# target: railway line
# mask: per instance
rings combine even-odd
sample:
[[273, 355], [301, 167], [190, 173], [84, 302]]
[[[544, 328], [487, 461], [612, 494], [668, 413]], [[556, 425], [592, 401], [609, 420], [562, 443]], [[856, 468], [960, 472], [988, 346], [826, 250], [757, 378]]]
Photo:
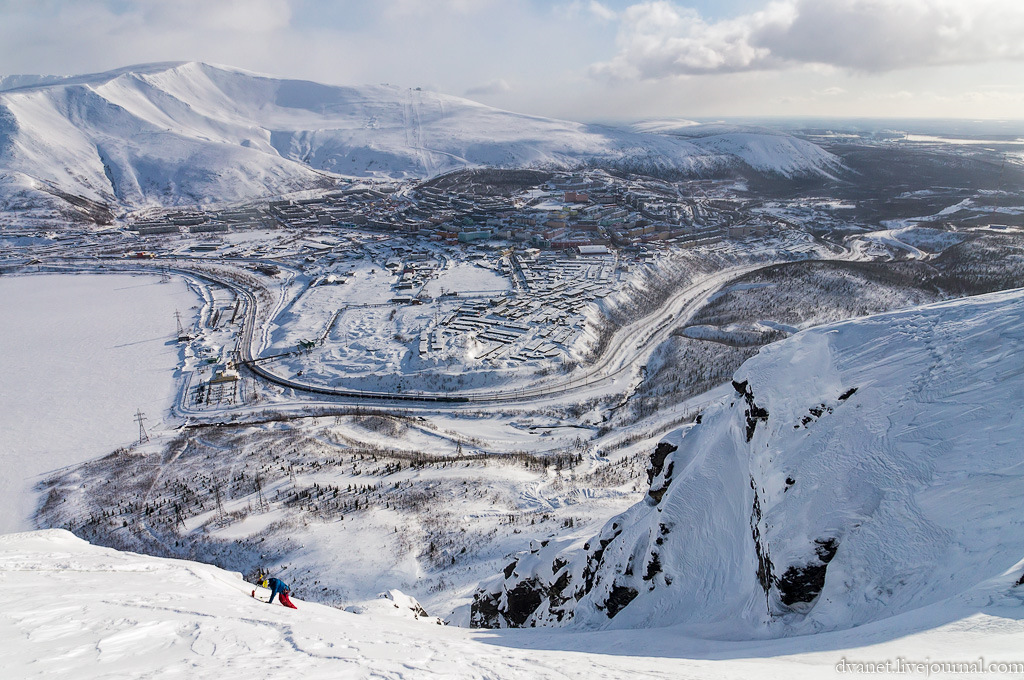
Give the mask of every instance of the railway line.
[[637, 362], [667, 338], [679, 321], [689, 317], [714, 294], [734, 279], [760, 268], [764, 265], [749, 265], [726, 269], [676, 292], [657, 310], [619, 329], [598, 361], [559, 380], [532, 386], [514, 388], [465, 390], [457, 394], [448, 392], [384, 392], [346, 389], [315, 384], [278, 375], [263, 365], [262, 358], [253, 355], [252, 344], [257, 324], [257, 300], [253, 293], [235, 282], [224, 279], [217, 282], [232, 289], [245, 304], [245, 323], [238, 346], [239, 362], [256, 376], [270, 383], [300, 392], [337, 398], [376, 401], [446, 403], [457, 404], [476, 403], [485, 404], [518, 403], [568, 394], [585, 386], [589, 389], [609, 385], [636, 370]]
[[[317, 384], [280, 375], [266, 366], [282, 355], [262, 356], [253, 352], [254, 337], [261, 328], [257, 295], [246, 286], [230, 277], [227, 272], [218, 273], [207, 267], [194, 267], [186, 262], [161, 262], [81, 261], [66, 260], [64, 264], [52, 264], [46, 268], [58, 271], [112, 271], [154, 274], [174, 273], [204, 280], [231, 290], [242, 305], [242, 328], [236, 347], [237, 363], [258, 379], [299, 393], [327, 398], [341, 403], [362, 402], [402, 405], [422, 404], [483, 405], [522, 404], [576, 393], [584, 389], [590, 391], [619, 387], [637, 371], [648, 354], [669, 336], [672, 330], [696, 312], [709, 298], [736, 278], [770, 265], [761, 264], [732, 267], [676, 291], [655, 311], [617, 330], [600, 358], [592, 364], [559, 378], [521, 387], [464, 390], [457, 393], [420, 391], [392, 392], [348, 389]], [[190, 412], [182, 399], [181, 408]], [[228, 268], [236, 263], [220, 263]]]

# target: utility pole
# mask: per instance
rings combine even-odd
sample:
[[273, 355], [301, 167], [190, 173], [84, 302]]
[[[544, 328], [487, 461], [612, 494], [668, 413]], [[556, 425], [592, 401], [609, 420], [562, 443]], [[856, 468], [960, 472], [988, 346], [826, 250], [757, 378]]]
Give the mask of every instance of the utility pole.
[[141, 444], [149, 441], [149, 437], [145, 430], [143, 423], [145, 416], [139, 408], [135, 414], [135, 418], [138, 423], [139, 427], [139, 436], [138, 443]]
[[225, 512], [223, 505], [219, 482], [214, 482], [213, 487], [217, 511], [217, 520], [223, 520]]
[[262, 486], [260, 478], [257, 472], [255, 480], [255, 487], [258, 494], [259, 505], [258, 508], [260, 512], [265, 512], [269, 509], [264, 499], [262, 492]]
[[183, 529], [185, 529], [185, 524], [184, 519], [182, 515], [181, 508], [180, 504], [176, 503], [174, 507], [175, 511], [176, 527], [180, 526]]

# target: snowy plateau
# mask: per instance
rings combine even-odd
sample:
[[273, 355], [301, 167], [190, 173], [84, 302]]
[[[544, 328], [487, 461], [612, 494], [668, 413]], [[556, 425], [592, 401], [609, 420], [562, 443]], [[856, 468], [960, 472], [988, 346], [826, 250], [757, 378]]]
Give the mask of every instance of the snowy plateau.
[[[705, 678], [820, 678], [880, 671], [920, 677], [1024, 677], [1024, 371], [1024, 173], [1017, 132], [964, 123], [795, 122], [771, 127], [665, 119], [609, 127], [521, 115], [417, 88], [328, 86], [193, 62], [142, 65], [90, 76], [0, 76], [0, 466], [0, 663], [5, 677]], [[290, 584], [297, 610], [259, 602], [256, 575], [266, 570]]]

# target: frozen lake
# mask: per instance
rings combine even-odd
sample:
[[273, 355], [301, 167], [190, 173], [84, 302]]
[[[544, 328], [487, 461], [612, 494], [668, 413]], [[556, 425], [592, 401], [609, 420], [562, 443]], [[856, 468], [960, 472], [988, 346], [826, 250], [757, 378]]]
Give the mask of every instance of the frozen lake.
[[32, 487], [47, 471], [95, 458], [134, 441], [139, 433], [134, 417], [137, 408], [147, 415], [146, 426], [152, 429], [162, 421], [176, 398], [176, 373], [179, 363], [179, 347], [171, 340], [175, 330], [174, 310], [181, 310], [183, 323], [191, 323], [199, 299], [180, 278], [162, 284], [157, 276], [106, 275], [43, 275], [0, 278], [0, 450], [0, 534], [32, 528], [31, 519], [37, 500]]

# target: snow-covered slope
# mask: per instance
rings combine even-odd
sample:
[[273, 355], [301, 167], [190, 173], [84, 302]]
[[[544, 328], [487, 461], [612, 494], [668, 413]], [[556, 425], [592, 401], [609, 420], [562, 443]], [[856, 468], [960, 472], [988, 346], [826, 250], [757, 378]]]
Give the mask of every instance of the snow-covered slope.
[[757, 171], [790, 177], [809, 176], [837, 171], [841, 166], [836, 157], [813, 143], [793, 136], [781, 131], [763, 127], [719, 124], [701, 124], [686, 120], [652, 120], [637, 123], [632, 126], [633, 130], [653, 134], [671, 136], [686, 140], [707, 151], [733, 157]]
[[463, 99], [431, 92], [387, 86], [340, 87], [266, 77], [235, 69], [191, 62], [152, 64], [69, 78], [10, 76], [0, 82], [0, 204], [24, 206], [54, 192], [125, 207], [234, 201], [328, 184], [334, 176], [424, 177], [468, 166], [570, 168], [591, 162], [644, 171], [671, 170], [695, 174], [753, 169], [785, 175], [829, 175], [841, 166], [838, 159], [810, 143], [784, 135], [757, 130], [724, 135], [682, 137], [569, 122], [506, 112]]
[[700, 423], [665, 440], [652, 458], [650, 490], [645, 500], [611, 521], [580, 550], [556, 545], [536, 546], [476, 596], [475, 622], [492, 626], [577, 624], [586, 627], [627, 627], [683, 624], [706, 635], [759, 637], [845, 629], [928, 607], [982, 606], [991, 598], [1024, 597], [1024, 459], [1022, 455], [1024, 379], [1024, 291], [1016, 290], [866, 318], [806, 331], [764, 349], [737, 372], [730, 398], [706, 410]]
[[694, 640], [675, 630], [598, 632], [582, 635], [556, 631], [471, 631], [390, 614], [355, 614], [303, 601], [296, 592], [297, 611], [251, 599], [251, 587], [237, 575], [200, 563], [150, 557], [92, 546], [61, 529], [0, 536], [0, 633], [0, 666], [9, 678], [285, 678], [495, 679], [518, 680], [729, 678], [818, 678], [831, 676], [842, 660], [968, 661], [984, 657], [989, 677], [1006, 677], [1006, 662], [1018, 660], [1024, 628], [1019, 616], [1020, 602], [988, 605], [988, 611], [964, 616], [963, 610], [930, 613], [934, 617], [950, 616], [933, 630], [922, 630], [921, 621], [904, 617], [854, 631], [784, 640], [741, 642]]
[[8, 76], [0, 76], [0, 91], [10, 90], [19, 88], [53, 84], [69, 80], [73, 76], [47, 75], [10, 75]]

